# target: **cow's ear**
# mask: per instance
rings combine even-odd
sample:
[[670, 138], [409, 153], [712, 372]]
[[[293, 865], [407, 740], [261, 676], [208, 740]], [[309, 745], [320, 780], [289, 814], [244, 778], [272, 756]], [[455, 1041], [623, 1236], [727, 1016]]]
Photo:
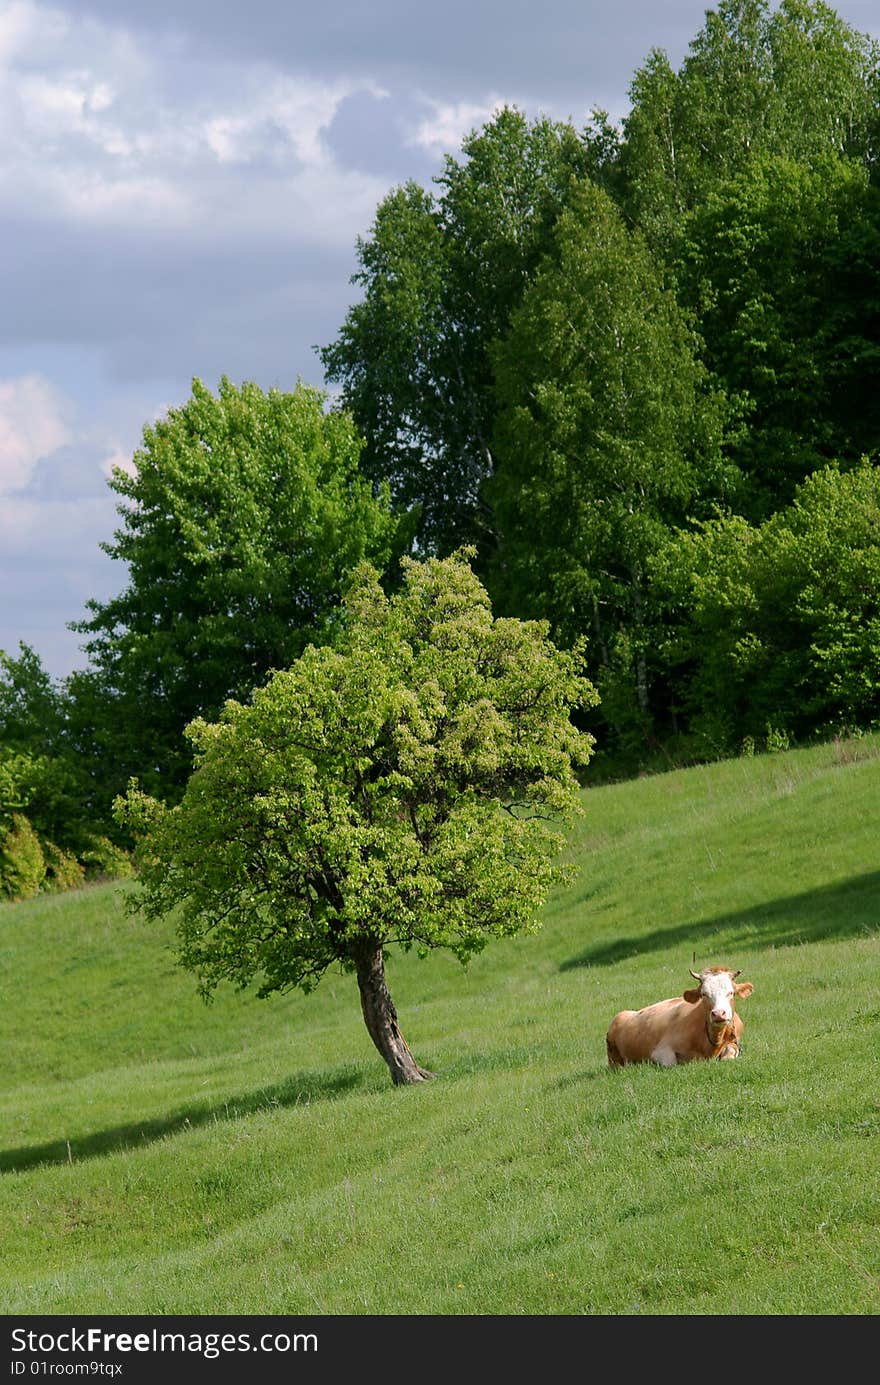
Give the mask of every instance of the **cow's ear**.
[[749, 997], [753, 993], [754, 987], [752, 982], [737, 983], [734, 989], [735, 996], [742, 999]]
[[700, 1000], [701, 994], [701, 990], [699, 987], [683, 991], [683, 997], [687, 1003], [694, 1004]]

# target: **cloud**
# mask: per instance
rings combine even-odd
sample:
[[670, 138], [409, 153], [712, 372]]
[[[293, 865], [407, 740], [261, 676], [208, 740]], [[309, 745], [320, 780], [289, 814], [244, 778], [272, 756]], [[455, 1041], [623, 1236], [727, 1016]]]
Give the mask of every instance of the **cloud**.
[[74, 402], [38, 373], [0, 380], [0, 587], [5, 595], [0, 607], [0, 648], [14, 652], [22, 640], [38, 650], [50, 674], [63, 677], [73, 665], [85, 663], [77, 648], [81, 639], [65, 629], [68, 622], [82, 618], [87, 600], [94, 596], [107, 597], [125, 578], [100, 548], [100, 542], [112, 536], [116, 502], [106, 483], [104, 468], [127, 448], [132, 429], [115, 429], [118, 440], [93, 420], [84, 420]]
[[411, 130], [425, 117], [425, 101], [418, 93], [378, 88], [374, 91], [361, 90], [345, 98], [338, 106], [333, 120], [325, 132], [326, 143], [341, 167], [376, 176], [382, 180], [383, 188], [407, 177], [427, 184], [436, 171], [436, 159], [425, 150], [419, 150], [411, 138]]
[[[183, 46], [195, 42], [218, 59], [232, 54], [237, 61], [267, 61], [282, 67], [307, 69], [315, 74], [373, 78], [395, 92], [426, 89], [435, 100], [479, 102], [487, 89], [522, 93], [541, 105], [559, 99], [564, 109], [549, 112], [563, 117], [572, 109], [578, 118], [595, 103], [607, 105], [624, 92], [630, 76], [652, 46], [670, 47], [676, 60], [703, 22], [706, 0], [625, 0], [610, 7], [606, 0], [545, 0], [538, 15], [532, 0], [447, 0], [441, 5], [414, 4], [409, 0], [336, 0], [330, 5], [291, 5], [289, 0], [250, 0], [246, 6], [219, 6], [212, 0], [96, 0], [58, 0], [69, 9], [82, 9], [151, 36], [174, 32]], [[848, 0], [851, 5], [865, 10], [877, 0]]]
[[70, 407], [47, 380], [36, 374], [30, 374], [0, 381], [0, 496], [25, 488], [40, 458], [60, 448], [71, 436], [69, 419]]
[[84, 540], [90, 541], [94, 549], [112, 534], [114, 508], [112, 497], [106, 494], [90, 498], [73, 500], [66, 497], [49, 501], [21, 496], [5, 500], [0, 510], [0, 549], [3, 555], [3, 565], [19, 570], [40, 548], [47, 553], [49, 567], [65, 569], [82, 561]]
[[[219, 162], [267, 162], [277, 167], [289, 166], [291, 156], [306, 167], [325, 167], [333, 163], [323, 133], [331, 123], [341, 102], [357, 89], [353, 83], [339, 80], [325, 84], [304, 77], [294, 78], [281, 75], [256, 74], [248, 84], [252, 89], [244, 99], [240, 96], [233, 111], [211, 117], [201, 125], [205, 140]], [[369, 84], [370, 94], [380, 94]]]
[[0, 500], [0, 585], [9, 599], [0, 604], [0, 649], [15, 653], [22, 640], [37, 650], [47, 671], [54, 677], [64, 677], [72, 668], [85, 666], [85, 657], [79, 650], [83, 637], [67, 630], [68, 623], [84, 618], [87, 600], [95, 597], [104, 601], [124, 586], [125, 570], [101, 551], [99, 544], [113, 533], [115, 514], [113, 500], [108, 490], [105, 495], [82, 499], [57, 498], [50, 501], [18, 495]]
[[[257, 230], [270, 234], [311, 196], [315, 177], [320, 177], [323, 202], [314, 204], [338, 215], [319, 218], [318, 235], [332, 234], [343, 208], [356, 209], [366, 199], [373, 205], [381, 193], [375, 182], [337, 166], [325, 135], [341, 102], [358, 91], [380, 94], [371, 78], [320, 78], [301, 71], [286, 72], [265, 61], [215, 57], [210, 61], [189, 51], [171, 34], [147, 42], [136, 34], [88, 16], [18, 0], [0, 16], [0, 206], [10, 215], [40, 214], [55, 224], [159, 229], [162, 234], [230, 235]], [[305, 231], [303, 215], [294, 224]]]
[[426, 99], [432, 113], [420, 121], [409, 138], [409, 143], [425, 149], [433, 154], [454, 153], [458, 150], [464, 137], [490, 120], [506, 105], [517, 104], [497, 96], [491, 96], [481, 103], [466, 102], [446, 103]]
[[108, 558], [99, 545], [110, 538], [117, 524], [116, 497], [106, 483], [113, 465], [128, 469], [144, 422], [164, 412], [163, 405], [145, 406], [143, 399], [117, 400], [112, 408], [92, 414], [38, 373], [0, 380], [0, 586], [6, 597], [0, 605], [0, 649], [15, 651], [21, 640], [36, 648], [50, 674], [62, 676], [86, 661], [78, 651], [81, 638], [66, 629], [68, 623], [82, 618], [89, 598], [106, 599], [126, 583], [125, 566]]
[[57, 36], [63, 36], [67, 26], [65, 17], [61, 11], [54, 11], [44, 15], [31, 0], [11, 0], [0, 13], [0, 63], [5, 64], [25, 51], [39, 28], [45, 32], [54, 27]]
[[48, 499], [82, 499], [104, 494], [112, 466], [128, 464], [140, 438], [143, 422], [157, 417], [167, 409], [163, 403], [144, 411], [142, 401], [119, 404], [100, 419], [88, 416], [80, 406], [39, 373], [0, 380], [0, 496], [4, 497], [3, 514], [6, 518], [5, 538], [10, 539], [8, 517], [12, 496], [33, 505]]

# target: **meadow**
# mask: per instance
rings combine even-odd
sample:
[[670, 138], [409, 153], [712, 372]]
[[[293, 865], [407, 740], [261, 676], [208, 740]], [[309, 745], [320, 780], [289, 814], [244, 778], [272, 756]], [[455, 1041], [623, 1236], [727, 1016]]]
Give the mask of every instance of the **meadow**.
[[[313, 995], [268, 999], [225, 991], [206, 1007], [174, 960], [172, 922], [159, 930], [124, 912], [125, 885], [95, 887], [0, 907], [2, 1090], [0, 1094], [0, 1312], [13, 1314], [872, 1314], [880, 1309], [880, 735], [635, 779], [588, 790], [569, 845], [576, 876], [548, 902], [539, 934], [492, 945], [465, 970], [449, 956], [391, 955], [388, 977], [410, 1048], [438, 1080], [395, 1090], [363, 1027], [354, 978], [329, 974]], [[739, 1062], [607, 1070], [603, 1037], [614, 1012], [681, 992], [694, 960], [740, 967], [756, 993], [742, 1004], [745, 1049]]]

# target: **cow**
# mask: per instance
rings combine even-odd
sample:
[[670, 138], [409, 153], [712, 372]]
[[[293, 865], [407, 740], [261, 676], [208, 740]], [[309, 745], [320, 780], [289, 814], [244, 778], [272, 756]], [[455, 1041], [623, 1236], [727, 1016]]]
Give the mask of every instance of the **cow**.
[[606, 1040], [609, 1067], [620, 1067], [631, 1063], [651, 1061], [666, 1067], [701, 1059], [732, 1060], [740, 1055], [743, 1023], [735, 1008], [735, 1001], [750, 996], [754, 988], [751, 982], [736, 982], [740, 972], [719, 965], [689, 972], [699, 985], [684, 991], [682, 996], [662, 1000], [636, 1011], [622, 1010], [614, 1017], [608, 1030]]

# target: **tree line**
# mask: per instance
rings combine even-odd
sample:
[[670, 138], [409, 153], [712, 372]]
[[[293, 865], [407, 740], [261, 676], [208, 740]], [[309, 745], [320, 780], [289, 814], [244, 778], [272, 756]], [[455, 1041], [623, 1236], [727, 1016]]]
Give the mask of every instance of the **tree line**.
[[880, 60], [876, 44], [816, 0], [721, 0], [676, 69], [656, 50], [632, 77], [629, 113], [618, 127], [597, 109], [582, 128], [504, 108], [448, 158], [430, 189], [411, 182], [388, 192], [358, 249], [357, 300], [320, 358], [337, 401], [302, 383], [291, 393], [222, 381], [216, 394], [196, 380], [189, 400], [147, 428], [132, 473], [114, 473], [120, 525], [105, 550], [127, 566], [127, 586], [78, 623], [89, 665], [56, 686], [27, 647], [0, 659], [0, 876], [8, 895], [123, 867], [111, 804], [132, 777], [171, 803], [181, 798], [193, 763], [182, 729], [195, 718], [216, 721], [229, 698], [245, 705], [273, 671], [293, 666], [309, 648], [336, 647], [346, 636], [345, 593], [364, 560], [378, 573], [388, 598], [401, 586], [401, 559], [444, 560], [465, 548], [498, 617], [543, 621], [558, 648], [581, 651], [582, 673], [599, 692], [574, 714], [596, 742], [594, 772], [608, 774], [707, 758], [872, 725], [878, 717], [880, 638], [880, 394], [876, 387], [880, 341]]
[[[724, 0], [706, 19], [677, 72], [661, 52], [652, 52], [631, 83], [631, 109], [618, 129], [598, 110], [583, 130], [506, 109], [448, 158], [433, 193], [412, 184], [389, 193], [359, 251], [361, 297], [322, 356], [327, 373], [367, 440], [363, 469], [390, 481], [393, 498], [419, 513], [418, 541], [441, 554], [466, 537], [479, 546], [479, 567], [499, 612], [547, 617], [561, 642], [588, 635], [588, 670], [602, 697], [594, 719], [601, 754], [635, 769], [663, 747], [675, 758], [724, 754], [772, 732], [800, 737], [839, 724], [862, 726], [877, 716], [876, 685], [863, 661], [877, 595], [868, 575], [877, 501], [872, 465], [880, 441], [877, 392], [880, 205], [878, 198], [878, 50], [826, 5], [805, 0]], [[780, 566], [761, 558], [776, 544]]]

